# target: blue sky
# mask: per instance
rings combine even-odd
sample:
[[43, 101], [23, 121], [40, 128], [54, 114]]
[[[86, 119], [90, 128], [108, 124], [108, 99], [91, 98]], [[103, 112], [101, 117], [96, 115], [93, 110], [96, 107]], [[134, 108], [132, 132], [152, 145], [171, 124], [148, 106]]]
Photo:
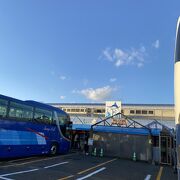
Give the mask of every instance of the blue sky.
[[180, 4], [179, 0], [168, 1], [160, 0], [153, 0], [149, 1], [141, 0], [136, 1], [132, 0], [93, 0], [89, 1], [79, 0], [55, 0], [51, 1], [43, 0], [33, 0], [29, 1], [17, 0], [2, 0], [0, 3], [0, 65], [0, 94], [2, 94], [24, 100], [31, 99], [43, 102], [103, 102], [107, 100], [120, 100], [124, 103], [173, 103], [173, 59], [176, 24], [177, 19], [180, 14], [179, 8]]

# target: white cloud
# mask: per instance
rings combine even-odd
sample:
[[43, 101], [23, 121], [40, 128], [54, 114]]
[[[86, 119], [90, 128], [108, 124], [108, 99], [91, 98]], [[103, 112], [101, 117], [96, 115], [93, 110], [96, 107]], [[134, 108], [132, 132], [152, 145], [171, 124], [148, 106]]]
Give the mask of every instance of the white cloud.
[[84, 96], [88, 99], [94, 101], [102, 101], [106, 100], [112, 96], [113, 91], [115, 91], [115, 88], [113, 88], [109, 86], [105, 86], [103, 87], [94, 89], [92, 88], [84, 89], [79, 91], [77, 90], [73, 90], [73, 93], [78, 93]]
[[110, 80], [108, 81], [113, 82], [117, 81], [117, 79], [115, 78], [110, 78]]
[[60, 76], [59, 78], [62, 80], [66, 80], [68, 78], [65, 76]]
[[119, 48], [116, 48], [113, 50], [109, 48], [106, 48], [102, 53], [102, 57], [107, 60], [111, 62], [117, 67], [119, 67], [125, 65], [134, 65], [138, 67], [142, 67], [144, 65], [145, 61], [145, 56], [147, 55], [146, 50], [147, 49], [143, 46], [139, 47], [141, 48], [135, 49], [137, 48], [132, 48], [129, 50], [123, 50]]
[[158, 49], [160, 46], [160, 42], [161, 41], [157, 40], [151, 45], [155, 48]]
[[103, 50], [103, 55], [107, 60], [112, 61], [113, 61], [113, 58], [109, 52], [110, 50], [110, 48], [105, 48], [107, 49]]
[[115, 61], [115, 66], [118, 67], [124, 64], [125, 64], [123, 60], [121, 59], [117, 59], [116, 63]]
[[61, 101], [62, 100], [66, 98], [65, 96], [60, 96]]

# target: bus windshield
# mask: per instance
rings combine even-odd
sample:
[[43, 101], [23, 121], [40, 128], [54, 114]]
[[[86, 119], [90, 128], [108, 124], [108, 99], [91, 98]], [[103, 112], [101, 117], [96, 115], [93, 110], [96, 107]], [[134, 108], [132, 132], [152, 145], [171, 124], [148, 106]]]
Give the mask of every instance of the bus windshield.
[[69, 138], [70, 130], [70, 126], [71, 122], [70, 124], [70, 119], [68, 115], [63, 115], [59, 113], [57, 113], [58, 119], [58, 123], [60, 126], [61, 131], [62, 133], [65, 137]]

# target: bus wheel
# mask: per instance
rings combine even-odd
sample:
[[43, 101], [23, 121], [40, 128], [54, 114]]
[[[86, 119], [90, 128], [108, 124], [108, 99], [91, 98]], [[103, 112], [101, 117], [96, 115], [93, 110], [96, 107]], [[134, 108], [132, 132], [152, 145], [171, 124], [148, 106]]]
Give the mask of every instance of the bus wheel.
[[52, 144], [50, 151], [51, 156], [52, 155], [56, 155], [57, 153], [58, 148], [57, 144]]

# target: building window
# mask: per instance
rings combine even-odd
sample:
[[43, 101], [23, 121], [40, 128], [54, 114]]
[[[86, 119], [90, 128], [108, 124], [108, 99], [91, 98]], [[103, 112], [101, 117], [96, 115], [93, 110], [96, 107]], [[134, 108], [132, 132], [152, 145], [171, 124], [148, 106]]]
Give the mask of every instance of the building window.
[[141, 110], [136, 110], [136, 114], [141, 114]]
[[136, 112], [134, 110], [130, 110], [130, 114], [134, 114]]
[[101, 109], [97, 109], [96, 112], [97, 113], [102, 113]]
[[81, 112], [84, 112], [84, 109], [81, 109]]
[[149, 111], [149, 114], [154, 114], [154, 111]]
[[147, 110], [142, 110], [142, 114], [147, 114]]
[[70, 112], [70, 109], [67, 109], [67, 112]]
[[86, 111], [87, 113], [91, 113], [91, 109], [89, 108], [87, 108]]
[[121, 110], [121, 113], [124, 114], [124, 110]]

